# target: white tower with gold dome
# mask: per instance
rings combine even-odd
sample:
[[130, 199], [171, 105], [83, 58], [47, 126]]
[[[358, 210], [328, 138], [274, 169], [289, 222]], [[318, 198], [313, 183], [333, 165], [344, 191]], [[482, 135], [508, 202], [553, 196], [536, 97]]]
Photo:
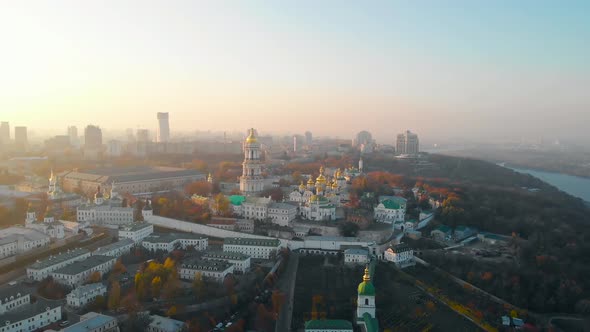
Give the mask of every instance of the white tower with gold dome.
[[262, 168], [263, 164], [260, 158], [260, 144], [256, 137], [253, 127], [250, 131], [249, 135], [246, 139], [244, 146], [244, 152], [243, 173], [240, 179], [240, 190], [245, 195], [256, 195], [263, 191], [263, 184]]

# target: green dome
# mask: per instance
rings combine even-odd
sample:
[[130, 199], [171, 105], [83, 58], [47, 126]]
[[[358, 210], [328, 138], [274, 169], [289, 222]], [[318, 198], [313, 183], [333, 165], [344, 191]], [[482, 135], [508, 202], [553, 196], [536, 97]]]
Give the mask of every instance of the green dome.
[[364, 295], [371, 296], [375, 296], [375, 289], [373, 285], [370, 281], [364, 281], [360, 283], [358, 287], [358, 295]]
[[368, 265], [365, 269], [363, 278], [363, 282], [360, 283], [358, 287], [358, 295], [375, 296], [375, 289], [370, 279], [370, 275]]

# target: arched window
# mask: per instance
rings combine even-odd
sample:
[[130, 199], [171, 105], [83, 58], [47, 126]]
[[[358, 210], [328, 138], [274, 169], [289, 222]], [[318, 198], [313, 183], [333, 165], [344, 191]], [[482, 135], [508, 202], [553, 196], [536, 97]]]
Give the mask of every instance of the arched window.
[[369, 299], [365, 299], [365, 305], [369, 305]]

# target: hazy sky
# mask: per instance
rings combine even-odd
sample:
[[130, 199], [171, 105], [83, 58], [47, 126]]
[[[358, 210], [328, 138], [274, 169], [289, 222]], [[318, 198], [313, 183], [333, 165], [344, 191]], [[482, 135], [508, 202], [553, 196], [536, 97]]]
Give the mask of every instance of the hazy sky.
[[234, 130], [253, 126], [262, 131], [304, 132], [351, 137], [357, 130], [368, 129], [381, 141], [392, 141], [395, 133], [408, 128], [426, 137], [449, 136], [535, 135], [590, 139], [590, 1], [439, 1], [120, 1], [4, 1], [0, 6], [0, 119], [35, 128], [66, 128], [70, 123], [81, 126], [92, 123], [111, 128], [156, 128], [156, 111], [170, 111], [171, 130]]

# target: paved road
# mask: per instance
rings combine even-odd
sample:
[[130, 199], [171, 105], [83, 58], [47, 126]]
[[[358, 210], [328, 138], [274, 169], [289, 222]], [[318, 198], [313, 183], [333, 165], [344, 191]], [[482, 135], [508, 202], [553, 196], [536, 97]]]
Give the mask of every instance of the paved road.
[[285, 295], [285, 302], [282, 307], [275, 326], [275, 332], [286, 332], [291, 330], [291, 325], [293, 305], [294, 285], [295, 287], [296, 276], [298, 265], [299, 255], [295, 253], [291, 252], [287, 268], [284, 270], [282, 278], [280, 278], [278, 285], [279, 290]]

